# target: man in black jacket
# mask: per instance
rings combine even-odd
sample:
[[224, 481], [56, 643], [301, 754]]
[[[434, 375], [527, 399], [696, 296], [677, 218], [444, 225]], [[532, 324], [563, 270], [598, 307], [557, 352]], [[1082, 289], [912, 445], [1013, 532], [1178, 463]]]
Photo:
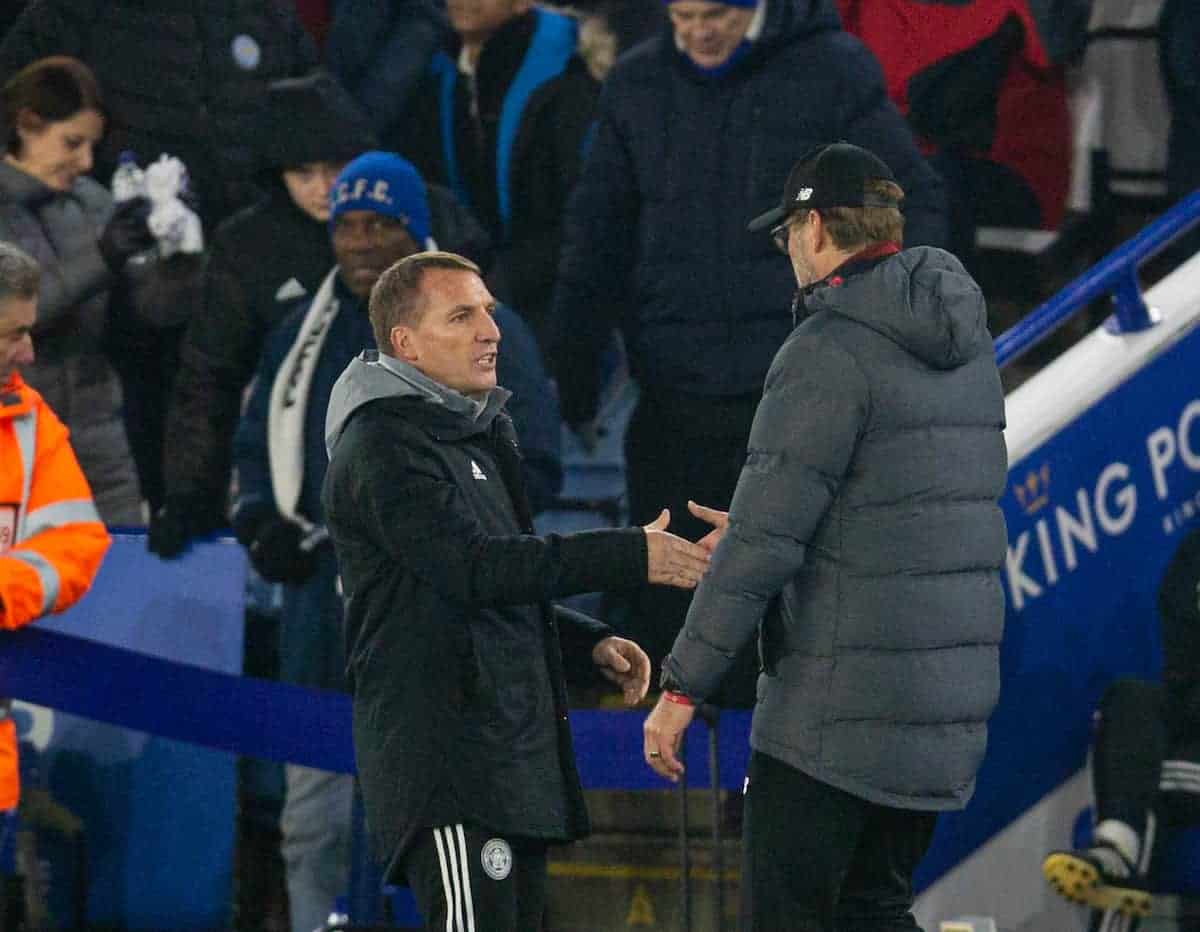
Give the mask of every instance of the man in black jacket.
[[[869, 147], [891, 165], [906, 192], [906, 245], [942, 244], [946, 231], [943, 185], [923, 160], [901, 115], [887, 99], [877, 61], [861, 43], [841, 30], [831, 0], [674, 0], [667, 5], [671, 25], [621, 58], [607, 77], [597, 110], [597, 124], [577, 186], [569, 202], [547, 356], [558, 376], [565, 420], [580, 430], [596, 417], [602, 354], [619, 326], [641, 394], [625, 439], [628, 499], [632, 520], [645, 521], [658, 501], [680, 514], [688, 538], [704, 531], [685, 511], [685, 496], [726, 508], [743, 460], [750, 424], [770, 361], [790, 330], [785, 298], [791, 286], [788, 264], [761, 238], [748, 235], [739, 219], [760, 213], [774, 200], [794, 159], [816, 144], [838, 139]], [[687, 611], [688, 594], [662, 591], [639, 597], [633, 630], [655, 660], [665, 654]], [[733, 679], [744, 688], [723, 698], [743, 705], [753, 702], [748, 662]]]
[[[309, 302], [288, 317], [269, 335], [234, 441], [239, 493], [232, 523], [256, 570], [268, 581], [285, 583], [280, 623], [279, 674], [283, 681], [335, 691], [345, 686], [341, 633], [342, 607], [336, 584], [338, 570], [323, 524], [320, 493], [327, 463], [323, 428], [332, 388], [345, 367], [375, 340], [367, 311], [367, 297], [384, 270], [429, 241], [432, 223], [424, 182], [412, 166], [392, 153], [368, 152], [348, 164], [336, 179], [329, 218], [330, 239], [337, 262]], [[280, 822], [293, 928], [300, 932], [318, 926], [345, 885], [350, 823], [350, 778], [291, 765], [285, 768], [286, 794]], [[497, 321], [504, 320], [507, 339], [496, 365], [520, 397], [511, 403], [527, 450], [521, 469], [544, 499], [556, 494], [561, 476], [557, 460], [560, 431], [554, 395], [541, 369], [532, 335], [513, 333], [522, 323], [508, 308], [496, 308]]]
[[589, 830], [572, 750], [564, 676], [602, 673], [622, 688], [628, 704], [639, 702], [648, 687], [649, 660], [639, 647], [591, 618], [549, 604], [552, 598], [646, 581], [692, 588], [706, 567], [706, 551], [666, 532], [667, 512], [649, 526], [535, 537], [520, 475], [520, 454], [510, 419], [502, 410], [509, 393], [495, 384], [499, 332], [491, 316], [496, 304], [474, 265], [453, 254], [425, 253], [404, 259], [384, 273], [372, 292], [369, 311], [378, 351], [355, 359], [334, 387], [325, 428], [330, 460], [322, 494], [326, 520], [335, 544], [346, 606], [347, 667], [353, 690], [355, 750], [369, 828], [394, 877], [407, 877], [429, 929], [448, 927], [448, 914], [480, 932], [527, 932], [541, 927], [547, 843], [577, 839]]

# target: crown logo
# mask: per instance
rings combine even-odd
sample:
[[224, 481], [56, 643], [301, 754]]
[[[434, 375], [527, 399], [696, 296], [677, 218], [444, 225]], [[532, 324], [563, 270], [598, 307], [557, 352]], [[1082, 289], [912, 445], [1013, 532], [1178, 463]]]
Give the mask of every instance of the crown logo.
[[1049, 501], [1050, 473], [1049, 463], [1044, 463], [1037, 471], [1031, 470], [1027, 472], [1023, 480], [1012, 487], [1018, 503], [1024, 512], [1028, 515], [1033, 515], [1047, 505]]

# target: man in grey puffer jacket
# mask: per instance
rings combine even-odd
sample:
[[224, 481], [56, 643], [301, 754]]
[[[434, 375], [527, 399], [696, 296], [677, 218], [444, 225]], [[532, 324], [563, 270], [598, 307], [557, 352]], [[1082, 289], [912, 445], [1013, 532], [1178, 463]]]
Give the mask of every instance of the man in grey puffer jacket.
[[790, 258], [800, 287], [796, 308], [803, 318], [774, 358], [754, 420], [747, 459], [728, 514], [692, 507], [718, 528], [705, 539], [715, 553], [680, 634], [663, 665], [663, 697], [645, 724], [645, 759], [659, 774], [679, 778], [678, 738], [692, 717], [691, 704], [712, 695], [743, 643], [759, 630], [763, 669], [759, 679], [746, 795], [742, 930], [894, 930], [918, 928], [911, 914], [913, 871], [929, 844], [938, 811], [962, 808], [971, 795], [999, 685], [998, 648], [1004, 619], [998, 570], [1006, 550], [1005, 521], [996, 503], [1006, 478], [1003, 395], [980, 290], [953, 255], [931, 247], [900, 250], [902, 192], [885, 164], [864, 149], [841, 143], [817, 149], [796, 163], [785, 187], [783, 204], [752, 222], [751, 230], [769, 229]]

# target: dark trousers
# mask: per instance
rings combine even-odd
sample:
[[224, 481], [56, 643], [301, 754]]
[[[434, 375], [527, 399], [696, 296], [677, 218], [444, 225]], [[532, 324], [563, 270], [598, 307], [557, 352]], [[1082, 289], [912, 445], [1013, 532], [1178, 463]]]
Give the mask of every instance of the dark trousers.
[[[686, 501], [727, 510], [745, 459], [748, 437], [759, 396], [709, 397], [649, 390], [642, 393], [625, 436], [626, 475], [631, 523], [643, 525], [655, 519], [664, 507], [671, 509], [670, 531], [693, 541], [705, 535], [712, 528], [689, 514]], [[685, 620], [692, 592], [661, 586], [647, 586], [635, 593], [623, 632], [643, 646], [656, 668], [668, 652]], [[758, 664], [756, 645], [748, 644], [713, 702], [719, 706], [748, 708], [753, 705]]]
[[499, 836], [492, 832], [460, 824], [426, 830], [404, 858], [404, 872], [427, 929], [484, 932], [538, 932], [542, 927], [546, 895], [546, 845], [543, 841]]
[[817, 780], [769, 756], [754, 751], [749, 764], [744, 813], [740, 932], [896, 932], [920, 930], [911, 913], [913, 872], [930, 844], [936, 822], [936, 813], [892, 808], [874, 804]]
[[[1163, 829], [1200, 823], [1200, 722], [1194, 720], [1192, 706], [1200, 707], [1200, 697], [1169, 693], [1158, 683], [1126, 678], [1116, 680], [1105, 692], [1100, 704], [1092, 763], [1093, 785], [1096, 802], [1096, 822], [1115, 819], [1131, 826], [1150, 847]], [[1153, 838], [1147, 835], [1149, 813], [1154, 813], [1157, 823]], [[1149, 851], [1143, 853], [1143, 871], [1148, 860]]]

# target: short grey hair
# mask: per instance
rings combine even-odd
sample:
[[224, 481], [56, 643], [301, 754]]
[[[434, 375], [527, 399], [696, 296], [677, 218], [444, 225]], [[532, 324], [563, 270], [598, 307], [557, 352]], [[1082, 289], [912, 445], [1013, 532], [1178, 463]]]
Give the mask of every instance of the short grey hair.
[[13, 297], [25, 299], [35, 298], [38, 294], [40, 282], [40, 268], [37, 262], [23, 250], [11, 243], [0, 242], [0, 302]]

